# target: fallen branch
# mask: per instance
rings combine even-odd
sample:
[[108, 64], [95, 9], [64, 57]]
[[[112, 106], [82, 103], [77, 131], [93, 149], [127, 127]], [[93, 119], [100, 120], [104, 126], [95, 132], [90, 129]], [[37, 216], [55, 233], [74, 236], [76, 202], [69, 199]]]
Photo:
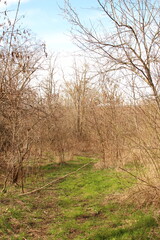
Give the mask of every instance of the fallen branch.
[[71, 175], [79, 171], [88, 165], [92, 163], [93, 162], [90, 162], [86, 164], [76, 170], [65, 175], [56, 179], [55, 179], [39, 188], [36, 189], [32, 191], [20, 194], [19, 196], [23, 196], [32, 194], [40, 191], [51, 185], [52, 185], [52, 184], [64, 179], [70, 175]]
[[132, 176], [136, 179], [140, 181], [141, 182], [142, 182], [147, 185], [147, 186], [157, 190], [160, 190], [160, 188], [149, 183], [143, 179], [135, 175], [126, 169], [120, 167], [118, 168], [126, 172]]

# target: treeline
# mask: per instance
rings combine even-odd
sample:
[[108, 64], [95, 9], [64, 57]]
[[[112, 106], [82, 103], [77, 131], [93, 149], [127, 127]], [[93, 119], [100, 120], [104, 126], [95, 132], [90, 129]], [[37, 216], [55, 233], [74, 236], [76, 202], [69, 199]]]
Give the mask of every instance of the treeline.
[[[73, 68], [72, 79], [65, 80], [61, 88], [57, 83], [53, 73], [55, 69], [55, 65], [47, 71], [44, 70], [46, 74], [41, 82], [41, 87], [35, 88], [31, 83], [35, 79], [35, 75], [28, 79], [29, 70], [26, 76], [19, 67], [15, 78], [7, 72], [5, 74], [5, 81], [1, 84], [0, 112], [1, 110], [0, 125], [0, 132], [1, 140], [0, 151], [1, 175], [5, 189], [8, 183], [23, 183], [26, 174], [31, 170], [27, 168], [31, 165], [39, 166], [40, 162], [48, 158], [59, 163], [63, 163], [71, 159], [76, 154], [89, 154], [97, 156], [101, 159], [97, 166], [98, 168], [111, 167], [121, 167], [131, 162], [138, 166], [142, 164], [146, 166], [152, 167], [153, 175], [158, 177], [159, 169], [159, 150], [158, 146], [159, 142], [159, 126], [158, 109], [155, 101], [149, 98], [142, 99], [137, 103], [127, 101], [120, 93], [118, 85], [115, 85], [111, 79], [104, 79], [104, 73], [97, 76], [93, 77], [88, 65], [84, 64], [77, 69]], [[39, 68], [35, 70], [34, 74], [38, 74]], [[10, 62], [7, 67], [12, 70]], [[151, 181], [153, 176], [149, 174]], [[147, 179], [150, 181], [147, 174]]]

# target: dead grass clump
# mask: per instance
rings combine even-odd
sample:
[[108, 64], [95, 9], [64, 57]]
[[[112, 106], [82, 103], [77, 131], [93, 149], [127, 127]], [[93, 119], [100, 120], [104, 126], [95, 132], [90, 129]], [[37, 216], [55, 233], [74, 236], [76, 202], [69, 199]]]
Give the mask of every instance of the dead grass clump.
[[98, 162], [94, 164], [94, 168], [98, 170], [104, 169], [104, 163], [102, 161], [98, 161]]
[[132, 190], [128, 195], [130, 199], [130, 201], [134, 202], [134, 203], [140, 207], [147, 207], [152, 205], [156, 207], [159, 207], [160, 205], [160, 189], [156, 188], [158, 187], [153, 187], [140, 184], [142, 185], [138, 185], [134, 188]]
[[105, 205], [112, 201], [116, 203], [121, 203], [119, 204], [126, 203], [128, 198], [128, 194], [127, 194], [123, 192], [124, 193], [118, 193], [108, 194], [105, 199], [104, 201], [104, 205]]
[[133, 204], [137, 207], [139, 208], [153, 206], [157, 208], [159, 208], [160, 206], [160, 189], [158, 189], [158, 188], [140, 184], [137, 184], [137, 185], [129, 189], [122, 193], [109, 194], [105, 199], [104, 204], [106, 204], [111, 201], [121, 204]]
[[105, 161], [102, 160], [98, 161], [98, 162], [94, 164], [94, 168], [98, 170], [101, 170], [105, 168], [111, 168], [115, 167], [113, 163], [108, 161], [109, 162], [103, 162]]

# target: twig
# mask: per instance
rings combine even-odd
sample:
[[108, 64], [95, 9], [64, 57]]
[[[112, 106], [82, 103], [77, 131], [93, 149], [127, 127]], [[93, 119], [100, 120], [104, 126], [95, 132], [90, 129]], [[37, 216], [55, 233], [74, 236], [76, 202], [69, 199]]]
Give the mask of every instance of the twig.
[[55, 183], [67, 177], [68, 176], [73, 174], [79, 171], [88, 165], [92, 163], [93, 162], [90, 162], [86, 164], [76, 170], [65, 175], [56, 179], [55, 179], [41, 187], [29, 192], [23, 193], [18, 196], [23, 196], [32, 194], [40, 191], [53, 184], [54, 183]]
[[160, 190], [160, 188], [149, 183], [143, 179], [138, 177], [126, 169], [119, 167], [120, 169], [126, 172], [135, 178], [144, 183], [148, 186], [154, 189]]

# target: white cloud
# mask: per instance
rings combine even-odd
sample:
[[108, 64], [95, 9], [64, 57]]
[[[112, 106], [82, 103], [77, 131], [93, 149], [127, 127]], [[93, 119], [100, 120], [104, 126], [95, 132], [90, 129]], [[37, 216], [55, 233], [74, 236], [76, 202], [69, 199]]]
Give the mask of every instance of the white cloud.
[[69, 51], [73, 52], [77, 50], [76, 46], [72, 43], [72, 41], [71, 37], [70, 37], [63, 33], [59, 32], [60, 33], [51, 33], [45, 34], [42, 36], [41, 36], [42, 38], [46, 43], [49, 49], [50, 49], [57, 52], [66, 51], [71, 52]]

